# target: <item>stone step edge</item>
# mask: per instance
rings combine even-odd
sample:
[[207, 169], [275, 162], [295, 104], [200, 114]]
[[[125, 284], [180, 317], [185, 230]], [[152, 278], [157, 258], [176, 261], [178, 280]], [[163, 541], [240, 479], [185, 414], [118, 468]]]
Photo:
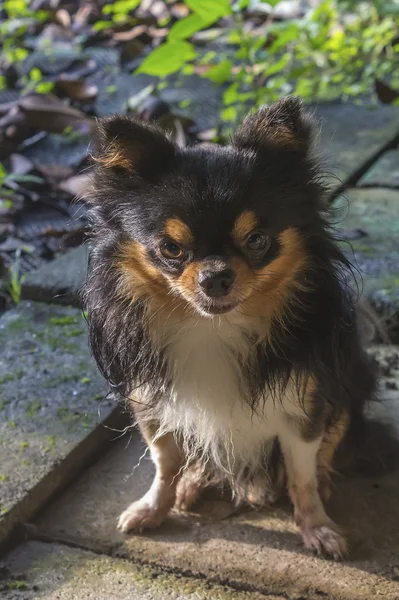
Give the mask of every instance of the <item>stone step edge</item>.
[[84, 438], [62, 459], [54, 464], [53, 468], [43, 476], [41, 480], [7, 513], [3, 516], [0, 522], [0, 552], [6, 549], [8, 543], [21, 525], [31, 520], [60, 492], [95, 461], [99, 460], [108, 449], [105, 444], [115, 438], [115, 432], [123, 429], [126, 425], [128, 417], [127, 412], [122, 410], [122, 406], [118, 406]]

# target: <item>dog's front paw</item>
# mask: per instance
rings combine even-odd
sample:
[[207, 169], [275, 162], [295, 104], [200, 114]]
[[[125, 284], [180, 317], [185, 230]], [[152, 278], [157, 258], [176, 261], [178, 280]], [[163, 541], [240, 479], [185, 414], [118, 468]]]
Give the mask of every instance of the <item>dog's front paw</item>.
[[158, 527], [163, 521], [168, 513], [168, 509], [162, 509], [153, 506], [144, 498], [131, 504], [120, 516], [118, 523], [118, 529], [124, 532], [134, 530], [141, 532], [146, 529]]
[[347, 544], [343, 536], [332, 528], [331, 526], [321, 525], [323, 526], [311, 527], [302, 529], [302, 536], [304, 541], [305, 547], [320, 555], [323, 554], [330, 556], [336, 560], [340, 560], [344, 558], [347, 553]]

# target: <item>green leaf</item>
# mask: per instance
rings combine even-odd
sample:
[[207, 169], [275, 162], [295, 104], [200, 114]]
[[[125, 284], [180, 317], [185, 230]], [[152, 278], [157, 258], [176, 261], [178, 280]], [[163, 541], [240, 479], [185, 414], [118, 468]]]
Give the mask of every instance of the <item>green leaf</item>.
[[7, 176], [7, 172], [3, 164], [1, 162], [0, 165], [0, 181], [5, 179], [4, 178]]
[[195, 33], [205, 28], [213, 22], [213, 20], [204, 20], [198, 13], [194, 13], [176, 22], [171, 28], [168, 35], [168, 40], [173, 41], [178, 40], [182, 40], [191, 37]]
[[35, 91], [40, 94], [46, 94], [52, 91], [54, 87], [54, 83], [50, 81], [46, 81], [48, 82], [41, 82], [36, 86]]
[[268, 77], [269, 76], [273, 75], [280, 72], [281, 71], [286, 67], [289, 61], [290, 57], [288, 54], [284, 54], [279, 60], [275, 62], [264, 71], [264, 76]]
[[105, 5], [102, 10], [103, 14], [115, 14], [117, 13], [126, 15], [135, 9], [140, 4], [141, 0], [118, 0], [118, 1]]
[[30, 70], [29, 76], [31, 81], [34, 82], [38, 82], [42, 80], [42, 74], [39, 68], [34, 68]]
[[175, 41], [171, 42], [167, 41], [149, 54], [136, 71], [136, 73], [143, 73], [161, 77], [169, 75], [179, 70], [190, 60], [194, 59], [197, 55], [192, 44], [185, 41]]
[[223, 95], [223, 102], [225, 105], [229, 105], [235, 103], [238, 99], [239, 96], [238, 91], [239, 86], [238, 82], [234, 82], [226, 89]]
[[225, 122], [232, 122], [236, 120], [237, 114], [237, 110], [235, 107], [231, 106], [222, 111], [221, 114], [221, 119]]
[[211, 19], [214, 21], [225, 16], [230, 15], [232, 11], [229, 0], [185, 0], [186, 5], [195, 13], [201, 16], [204, 20]]
[[271, 45], [268, 50], [269, 53], [274, 53], [283, 48], [289, 43], [297, 40], [299, 35], [299, 27], [295, 24], [290, 24], [278, 30], [273, 30], [272, 29], [273, 33], [277, 33], [277, 37], [275, 41]]
[[204, 77], [218, 84], [222, 84], [226, 82], [229, 78], [231, 74], [232, 66], [232, 62], [229, 60], [223, 60], [222, 62], [212, 68], [204, 74]]

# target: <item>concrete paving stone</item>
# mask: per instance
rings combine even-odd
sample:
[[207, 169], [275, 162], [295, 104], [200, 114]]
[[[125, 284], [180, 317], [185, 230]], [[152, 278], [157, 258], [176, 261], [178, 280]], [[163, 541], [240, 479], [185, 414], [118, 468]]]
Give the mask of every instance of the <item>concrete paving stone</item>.
[[57, 256], [53, 261], [44, 264], [38, 269], [29, 273], [22, 283], [22, 297], [25, 299], [51, 303], [55, 303], [69, 305], [80, 305], [79, 292], [84, 284], [87, 268], [88, 250], [86, 245], [82, 245]]
[[392, 329], [396, 330], [399, 316], [399, 191], [379, 188], [369, 188], [365, 189], [353, 188], [346, 191], [344, 196], [338, 199], [334, 205], [336, 209], [334, 219], [340, 232], [344, 233], [349, 239], [349, 243], [344, 243], [343, 248], [350, 256], [354, 254], [355, 262], [359, 268], [362, 276], [361, 286], [365, 295], [371, 300], [373, 305], [382, 316], [391, 321]]
[[[313, 600], [320, 597], [341, 600], [368, 600], [380, 595], [390, 600], [399, 599], [399, 456], [396, 443], [392, 448], [391, 470], [368, 476], [353, 473], [337, 479], [329, 512], [348, 534], [352, 550], [347, 562], [337, 563], [314, 556], [305, 551], [292, 518], [292, 510], [286, 500], [261, 511], [245, 510], [237, 514], [229, 501], [209, 491], [191, 514], [173, 512], [160, 528], [148, 533], [124, 536], [116, 530], [117, 517], [131, 502], [141, 497], [148, 488], [153, 476], [153, 468], [138, 434], [134, 434], [116, 443], [112, 451], [77, 480], [36, 522], [38, 535], [121, 557], [220, 581], [226, 581], [236, 587], [251, 585], [261, 593]], [[384, 357], [379, 356], [387, 374], [381, 383], [384, 401], [374, 409], [374, 416], [381, 421], [395, 421], [399, 440], [399, 369], [398, 348], [387, 348]], [[383, 427], [382, 438], [388, 437]], [[390, 389], [385, 385], [389, 379]]]
[[[11, 552], [0, 564], [0, 595], [3, 600], [37, 600], [41, 599], [52, 600], [127, 600], [260, 600], [265, 597], [255, 592], [237, 591], [226, 586], [198, 579], [169, 573], [144, 565], [134, 565], [124, 560], [102, 556], [83, 550], [55, 544], [45, 544], [37, 542], [29, 542]], [[285, 600], [282, 596], [268, 596], [269, 600]]]
[[106, 442], [111, 433], [102, 424], [112, 425], [116, 420], [114, 400], [109, 397], [105, 399], [106, 389], [89, 354], [87, 339], [87, 325], [80, 310], [36, 303], [22, 302], [16, 308], [5, 313], [0, 321], [0, 543], [10, 534], [14, 526], [30, 517], [53, 492], [69, 481]]
[[399, 188], [399, 148], [395, 148], [384, 153], [367, 171], [360, 179], [357, 183], [357, 187], [378, 187]]
[[361, 166], [369, 161], [383, 148], [399, 136], [399, 108], [386, 105], [379, 105], [375, 107], [350, 104], [327, 103], [329, 104], [321, 104], [315, 108], [315, 116], [320, 119], [321, 135], [319, 142], [319, 149], [325, 152], [325, 161], [328, 168], [335, 177], [329, 180], [331, 188], [335, 189], [339, 186], [339, 182], [345, 182], [356, 174]]

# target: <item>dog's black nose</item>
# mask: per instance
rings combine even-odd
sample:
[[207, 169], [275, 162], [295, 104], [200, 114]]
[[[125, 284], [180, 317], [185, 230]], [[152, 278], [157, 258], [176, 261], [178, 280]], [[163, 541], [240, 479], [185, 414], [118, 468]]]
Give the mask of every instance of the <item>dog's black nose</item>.
[[203, 270], [199, 275], [199, 284], [207, 296], [212, 297], [217, 297], [226, 296], [230, 291], [235, 279], [235, 275], [233, 269], [226, 269], [222, 271]]

